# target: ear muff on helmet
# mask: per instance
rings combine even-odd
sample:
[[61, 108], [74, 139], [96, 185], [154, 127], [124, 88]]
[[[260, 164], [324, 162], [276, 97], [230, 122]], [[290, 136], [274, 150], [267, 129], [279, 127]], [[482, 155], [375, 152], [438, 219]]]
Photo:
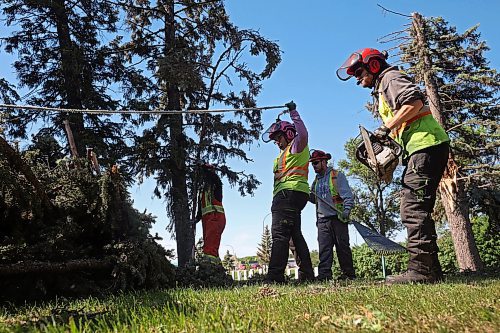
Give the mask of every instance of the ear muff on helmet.
[[381, 66], [379, 60], [377, 59], [371, 59], [368, 63], [368, 67], [371, 73], [373, 74], [377, 74], [380, 70]]
[[289, 141], [293, 140], [296, 135], [296, 131], [294, 125], [287, 121], [283, 121], [279, 120], [273, 124], [263, 133], [262, 138], [264, 142], [269, 142], [276, 139], [278, 135], [282, 135]]
[[296, 134], [296, 132], [293, 128], [289, 128], [284, 132], [287, 140], [289, 141], [293, 140]]
[[345, 81], [351, 78], [354, 74], [356, 69], [360, 66], [364, 66], [367, 70], [373, 74], [378, 74], [381, 70], [387, 66], [386, 60], [388, 57], [387, 51], [380, 52], [379, 50], [371, 48], [364, 48], [352, 53], [349, 57], [344, 63], [337, 71], [337, 75], [340, 80]]

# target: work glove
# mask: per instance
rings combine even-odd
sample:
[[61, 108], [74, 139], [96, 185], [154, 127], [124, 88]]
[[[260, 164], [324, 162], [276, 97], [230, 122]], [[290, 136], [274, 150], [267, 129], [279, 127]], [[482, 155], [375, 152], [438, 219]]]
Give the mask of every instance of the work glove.
[[382, 139], [386, 138], [389, 134], [391, 131], [389, 128], [384, 125], [381, 125], [380, 127], [376, 129], [373, 133], [377, 138]]
[[288, 108], [288, 111], [291, 111], [296, 110], [296, 104], [292, 101], [284, 105]]
[[341, 220], [346, 223], [349, 221], [350, 210], [346, 209], [342, 212], [341, 216]]

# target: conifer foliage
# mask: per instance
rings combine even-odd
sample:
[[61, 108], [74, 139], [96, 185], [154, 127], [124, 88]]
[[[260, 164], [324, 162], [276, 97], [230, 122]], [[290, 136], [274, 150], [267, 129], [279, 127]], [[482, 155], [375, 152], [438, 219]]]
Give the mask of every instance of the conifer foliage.
[[272, 244], [272, 240], [271, 233], [268, 226], [266, 225], [265, 227], [262, 235], [261, 242], [258, 246], [257, 252], [257, 256], [262, 264], [264, 264], [268, 265], [270, 261], [271, 252]]
[[[241, 111], [231, 115], [213, 114], [172, 114], [167, 110], [208, 109], [217, 104], [237, 108], [257, 106], [255, 99], [261, 89], [261, 81], [270, 77], [281, 59], [278, 45], [262, 37], [257, 31], [241, 29], [231, 23], [223, 1], [182, 0], [134, 1], [122, 2], [131, 32], [130, 41], [122, 45], [122, 50], [127, 53], [132, 62], [143, 65], [143, 75], [129, 78], [125, 94], [129, 107], [149, 109], [158, 108], [166, 111], [154, 123], [150, 117], [143, 117], [138, 122], [144, 131], [135, 137], [135, 152], [132, 158], [139, 176], [154, 175], [157, 181], [156, 194], [166, 199], [166, 207], [177, 242], [178, 265], [183, 266], [191, 260], [195, 242], [194, 227], [190, 220], [194, 215], [198, 185], [198, 163], [200, 159], [216, 164], [218, 171], [233, 186], [237, 186], [241, 195], [251, 194], [259, 183], [254, 175], [232, 170], [226, 163], [232, 158], [248, 162], [252, 161], [244, 148], [257, 140], [262, 129], [260, 111]], [[265, 56], [265, 64], [259, 73], [246, 64], [250, 56]]]
[[[19, 87], [26, 89], [27, 93], [23, 98], [22, 103], [46, 107], [80, 109], [115, 109], [119, 107], [118, 96], [110, 91], [109, 87], [128, 71], [123, 66], [123, 60], [120, 53], [111, 51], [115, 42], [103, 42], [103, 36], [113, 39], [119, 14], [115, 6], [106, 1], [86, 0], [64, 0], [42, 1], [7, 0], [0, 3], [3, 23], [10, 28], [1, 33], [5, 51], [18, 57], [12, 64], [17, 76]], [[86, 147], [93, 147], [104, 163], [114, 163], [123, 157], [125, 146], [119, 122], [110, 118], [93, 114], [46, 112], [38, 112], [22, 110], [9, 110], [6, 132], [13, 137], [26, 139], [28, 134], [35, 134], [39, 131], [48, 130], [58, 139], [64, 140], [69, 144], [64, 147], [68, 154], [71, 135], [74, 139], [75, 146], [71, 148], [71, 155], [84, 157]], [[39, 122], [37, 129], [33, 130], [33, 122]], [[4, 89], [0, 80], [0, 92]]]
[[[154, 217], [146, 213], [140, 213], [133, 208], [123, 180], [117, 168], [105, 172], [100, 176], [94, 175], [86, 159], [62, 159], [53, 167], [45, 163], [45, 159], [37, 149], [23, 152], [19, 159], [10, 158], [10, 153], [5, 151], [5, 141], [0, 137], [4, 144], [0, 145], [0, 176], [2, 180], [0, 195], [0, 287], [2, 291], [0, 299], [20, 301], [51, 297], [56, 295], [77, 296], [132, 289], [168, 287], [174, 283], [174, 270], [167, 258], [172, 255], [159, 246], [149, 234], [149, 230], [154, 222]], [[34, 178], [24, 176], [29, 172]], [[35, 185], [39, 190], [33, 191]]]

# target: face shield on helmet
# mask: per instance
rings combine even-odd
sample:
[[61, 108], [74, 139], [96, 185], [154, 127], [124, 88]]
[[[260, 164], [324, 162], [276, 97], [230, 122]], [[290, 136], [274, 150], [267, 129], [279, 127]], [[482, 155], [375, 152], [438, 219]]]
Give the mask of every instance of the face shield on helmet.
[[352, 77], [354, 73], [355, 69], [356, 69], [362, 65], [362, 58], [360, 50], [355, 52], [350, 55], [347, 59], [336, 72], [337, 75], [340, 80], [345, 81], [346, 81]]
[[284, 135], [289, 142], [295, 137], [296, 133], [295, 127], [291, 122], [285, 121], [278, 120], [278, 121], [274, 123], [262, 134], [262, 138], [263, 142], [267, 143], [273, 140], [280, 134]]
[[370, 60], [377, 59], [384, 62], [388, 55], [372, 48], [364, 48], [352, 53], [336, 72], [337, 75], [340, 80], [345, 81], [349, 80], [353, 76], [355, 72], [359, 67], [364, 66], [372, 73], [375, 73], [371, 69], [369, 65]]

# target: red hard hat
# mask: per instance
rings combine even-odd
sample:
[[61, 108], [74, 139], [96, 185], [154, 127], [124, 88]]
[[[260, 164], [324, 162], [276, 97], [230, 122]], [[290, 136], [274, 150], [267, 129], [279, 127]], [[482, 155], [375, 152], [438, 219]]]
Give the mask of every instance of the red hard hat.
[[311, 162], [319, 160], [328, 160], [332, 158], [331, 154], [325, 152], [320, 150], [312, 150], [309, 161]]
[[387, 58], [387, 53], [371, 48], [365, 48], [357, 51], [351, 54], [343, 64], [336, 72], [339, 79], [345, 81], [352, 77], [356, 69], [363, 65], [368, 65], [371, 59], [377, 59], [384, 62]]

